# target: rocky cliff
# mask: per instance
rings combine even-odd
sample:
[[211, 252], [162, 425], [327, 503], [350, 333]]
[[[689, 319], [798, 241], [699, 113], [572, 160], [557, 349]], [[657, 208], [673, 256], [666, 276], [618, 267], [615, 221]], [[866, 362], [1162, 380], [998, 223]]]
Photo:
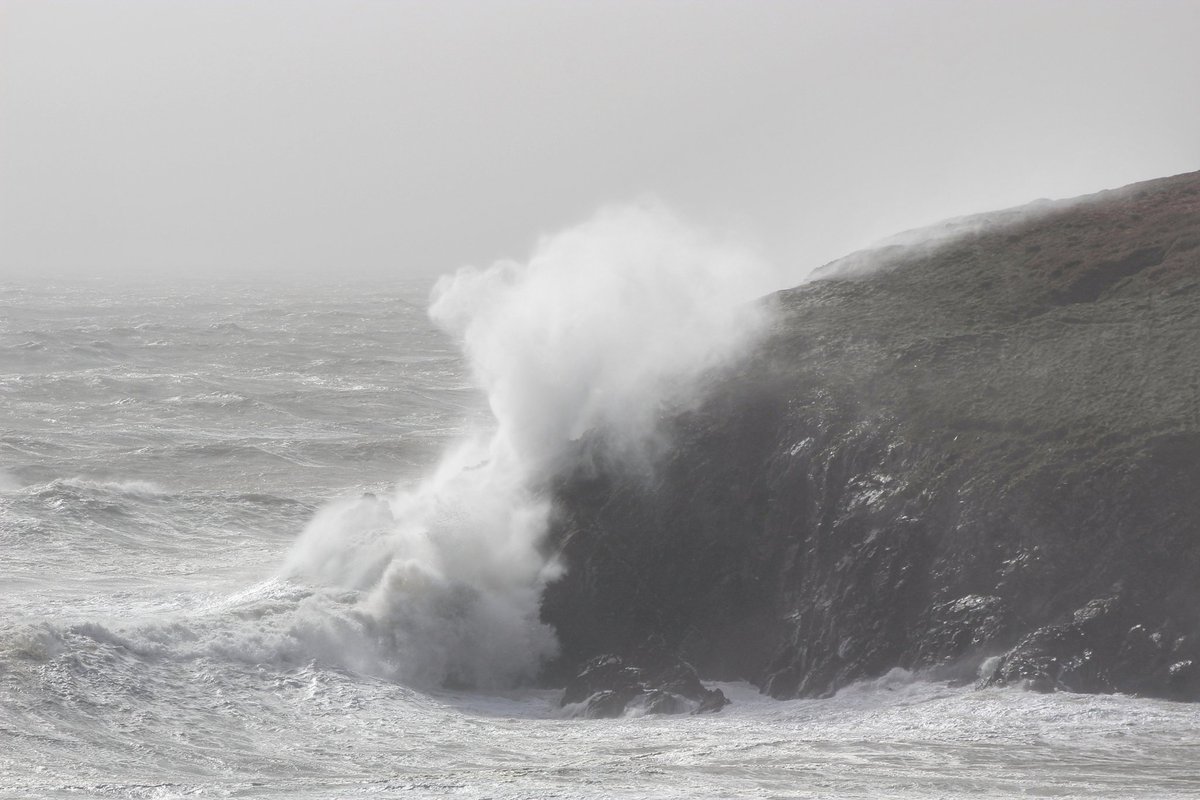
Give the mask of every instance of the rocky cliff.
[[664, 640], [707, 678], [753, 680], [775, 697], [819, 696], [898, 666], [965, 680], [1200, 699], [1200, 172], [958, 222], [937, 236], [908, 236], [829, 265], [815, 280], [773, 297], [776, 325], [752, 358], [721, 378], [702, 405], [666, 422], [672, 448], [650, 475], [614, 468], [578, 472], [556, 487], [561, 514], [553, 540], [569, 570], [543, 597], [543, 617], [558, 629], [565, 671], [599, 653], [632, 651], [651, 637]]

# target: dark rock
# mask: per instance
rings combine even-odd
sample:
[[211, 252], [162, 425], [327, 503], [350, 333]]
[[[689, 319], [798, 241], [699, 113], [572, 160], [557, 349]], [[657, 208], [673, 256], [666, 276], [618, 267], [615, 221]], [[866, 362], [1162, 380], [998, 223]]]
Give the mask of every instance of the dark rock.
[[718, 711], [729, 702], [720, 689], [705, 689], [691, 665], [661, 651], [643, 649], [638, 654], [641, 658], [637, 665], [615, 655], [602, 655], [591, 659], [565, 689], [561, 705], [583, 704], [582, 715], [591, 718], [619, 717], [629, 712], [651, 714], [707, 713]]
[[716, 379], [704, 401], [666, 418], [662, 431], [672, 444], [650, 477], [598, 459], [552, 486], [560, 513], [551, 542], [569, 569], [544, 595], [542, 615], [560, 634], [563, 669], [574, 669], [599, 653], [628, 653], [655, 634], [708, 678], [752, 680], [776, 697], [820, 696], [898, 666], [964, 679], [986, 658], [1003, 654], [995, 681], [1078, 691], [1115, 691], [1200, 700], [1200, 385], [1200, 172], [1066, 202], [1049, 202], [952, 226], [958, 237], [933, 243], [912, 236], [827, 267], [820, 279], [772, 297], [777, 324], [753, 357]]
[[1176, 637], [1169, 623], [1154, 631], [1144, 624], [1128, 625], [1138, 612], [1125, 606], [1117, 597], [1093, 601], [1075, 613], [1071, 622], [1041, 628], [1028, 635], [1000, 659], [994, 672], [982, 678], [984, 685], [1015, 684], [1042, 691], [1062, 690], [1091, 693], [1116, 691], [1130, 694], [1200, 700], [1200, 676], [1192, 666], [1196, 652], [1188, 637]]
[[1200, 661], [1193, 659], [1186, 659], [1172, 663], [1168, 668], [1167, 686], [1167, 696], [1183, 699], [1195, 699], [1200, 698]]
[[640, 690], [630, 691], [607, 690], [598, 692], [588, 698], [583, 713], [587, 718], [616, 718], [622, 716], [631, 701], [642, 694]]
[[955, 600], [933, 604], [917, 625], [916, 641], [911, 666], [929, 671], [937, 677], [959, 683], [972, 683], [977, 677], [979, 657], [991, 651], [997, 642], [1004, 642], [1010, 637], [1011, 623], [1009, 608], [1000, 597], [993, 595], [966, 595]]
[[643, 688], [643, 674], [639, 668], [627, 665], [624, 660], [614, 655], [602, 655], [591, 659], [582, 670], [565, 688], [561, 705], [581, 702], [600, 693], [617, 693], [621, 695], [640, 693]]
[[1128, 613], [1119, 598], [1112, 597], [1092, 601], [1074, 613], [1070, 622], [1040, 628], [1025, 636], [1016, 646], [1003, 656], [994, 673], [984, 679], [985, 685], [1004, 684], [1018, 684], [1037, 691], [1063, 690], [1090, 693], [1115, 691], [1117, 687], [1111, 668], [1117, 663], [1122, 643], [1122, 632], [1128, 629]]

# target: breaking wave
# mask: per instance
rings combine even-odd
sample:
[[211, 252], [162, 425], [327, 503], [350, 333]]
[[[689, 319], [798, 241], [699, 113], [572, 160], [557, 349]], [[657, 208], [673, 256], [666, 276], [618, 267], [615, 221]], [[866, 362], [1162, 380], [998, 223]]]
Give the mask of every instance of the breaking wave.
[[485, 269], [465, 268], [441, 280], [434, 289], [430, 317], [460, 343], [476, 383], [487, 395], [493, 425], [454, 444], [425, 479], [382, 498], [370, 495], [334, 502], [315, 515], [290, 554], [283, 574], [301, 583], [354, 593], [346, 617], [336, 628], [349, 634], [337, 649], [348, 659], [412, 686], [453, 685], [493, 688], [526, 682], [557, 649], [553, 632], [537, 618], [541, 591], [563, 568], [541, 550], [552, 510], [545, 488], [546, 480], [584, 455], [649, 464], [661, 444], [657, 423], [666, 407], [684, 406], [702, 396], [705, 375], [738, 357], [764, 327], [765, 311], [754, 300], [770, 288], [768, 269], [745, 248], [699, 232], [656, 203], [606, 208], [584, 224], [542, 239], [527, 262], [501, 261]]

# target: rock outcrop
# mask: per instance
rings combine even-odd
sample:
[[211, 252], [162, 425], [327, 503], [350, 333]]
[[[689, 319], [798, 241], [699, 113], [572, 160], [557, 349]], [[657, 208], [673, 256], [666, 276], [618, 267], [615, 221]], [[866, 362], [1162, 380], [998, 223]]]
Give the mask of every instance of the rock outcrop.
[[1200, 197], [1199, 172], [1069, 201], [1042, 204], [956, 224], [946, 240], [911, 235], [829, 266], [812, 282], [774, 296], [777, 324], [753, 358], [720, 378], [700, 408], [680, 412], [664, 424], [673, 447], [651, 475], [595, 468], [565, 477], [556, 488], [561, 512], [553, 541], [569, 570], [543, 597], [543, 618], [557, 628], [567, 669], [603, 653], [626, 654], [656, 635], [709, 679], [751, 679], [775, 697], [819, 696], [901, 665], [958, 680], [983, 682], [1200, 699]]
[[719, 711], [730, 702], [719, 689], [708, 689], [702, 685], [693, 667], [663, 649], [641, 647], [631, 659], [613, 655], [600, 655], [588, 661], [578, 675], [567, 684], [560, 705], [577, 707], [581, 715], [591, 718], [619, 717], [628, 714], [656, 714], [707, 713]]

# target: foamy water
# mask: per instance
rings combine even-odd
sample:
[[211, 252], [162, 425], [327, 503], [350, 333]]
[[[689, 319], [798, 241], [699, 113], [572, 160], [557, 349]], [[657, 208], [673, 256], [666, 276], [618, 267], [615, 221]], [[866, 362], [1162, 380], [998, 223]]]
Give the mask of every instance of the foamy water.
[[953, 688], [898, 673], [844, 690], [831, 700], [775, 702], [743, 684], [720, 685], [735, 703], [715, 716], [590, 721], [562, 718], [554, 691], [451, 692], [402, 680], [408, 655], [361, 610], [367, 590], [290, 575], [286, 568], [304, 529], [336, 498], [389, 497], [426, 479], [453, 443], [490, 425], [487, 404], [453, 342], [429, 323], [424, 309], [428, 285], [266, 293], [256, 290], [0, 286], [0, 796], [7, 797], [889, 797], [1189, 797], [1200, 791], [1200, 710], [1191, 705], [1132, 699]]

